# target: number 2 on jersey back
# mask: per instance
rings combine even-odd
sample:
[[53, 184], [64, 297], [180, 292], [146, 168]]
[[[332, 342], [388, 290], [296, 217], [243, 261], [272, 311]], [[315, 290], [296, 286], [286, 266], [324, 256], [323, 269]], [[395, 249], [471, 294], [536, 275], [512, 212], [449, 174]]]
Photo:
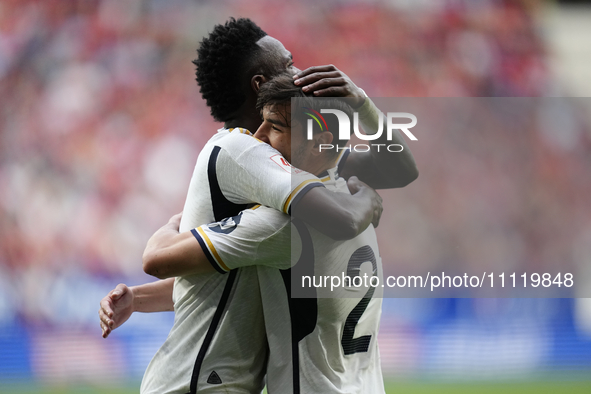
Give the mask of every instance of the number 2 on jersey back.
[[[362, 315], [365, 311], [375, 291], [375, 287], [370, 287], [365, 295], [350, 313], [346, 320], [341, 340], [341, 344], [345, 355], [349, 355], [368, 351], [372, 335], [363, 335], [354, 339], [355, 329]], [[352, 255], [349, 260], [347, 268], [347, 275], [353, 281], [354, 278], [359, 276], [361, 265], [365, 262], [371, 262], [372, 266], [372, 276], [377, 276], [377, 264], [375, 255], [371, 247], [366, 245], [357, 249]]]

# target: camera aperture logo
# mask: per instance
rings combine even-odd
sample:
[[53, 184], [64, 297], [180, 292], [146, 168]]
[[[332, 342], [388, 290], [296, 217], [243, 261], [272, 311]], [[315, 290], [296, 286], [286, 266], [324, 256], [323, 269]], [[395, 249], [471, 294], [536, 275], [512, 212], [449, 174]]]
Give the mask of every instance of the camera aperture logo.
[[[380, 138], [384, 132], [384, 114], [379, 112], [378, 130], [374, 133], [370, 134], [362, 134], [359, 129], [359, 116], [358, 112], [353, 112], [353, 127], [351, 128], [351, 122], [348, 115], [343, 111], [335, 109], [320, 109], [320, 113], [313, 109], [305, 107], [303, 108], [310, 112], [303, 112], [312, 118], [307, 120], [307, 139], [312, 141], [313, 135], [313, 130], [314, 120], [318, 125], [321, 131], [328, 131], [327, 123], [322, 114], [334, 114], [337, 118], [339, 127], [338, 138], [341, 141], [346, 141], [351, 139], [351, 129], [352, 129], [355, 136], [364, 141], [374, 141]], [[385, 129], [387, 141], [393, 141], [393, 130], [399, 130], [403, 133], [411, 140], [416, 141], [417, 139], [409, 129], [413, 128], [417, 123], [417, 117], [411, 113], [401, 112], [388, 112], [386, 116], [386, 125]], [[382, 147], [391, 152], [401, 152], [404, 148], [401, 144], [367, 143], [344, 146], [340, 146], [333, 144], [319, 144], [319, 151], [335, 149], [338, 151], [346, 149], [350, 149], [359, 152], [366, 152], [375, 147], [378, 152]], [[395, 119], [406, 119], [411, 121], [406, 123], [395, 123]], [[366, 132], [370, 133], [374, 130], [366, 130]]]

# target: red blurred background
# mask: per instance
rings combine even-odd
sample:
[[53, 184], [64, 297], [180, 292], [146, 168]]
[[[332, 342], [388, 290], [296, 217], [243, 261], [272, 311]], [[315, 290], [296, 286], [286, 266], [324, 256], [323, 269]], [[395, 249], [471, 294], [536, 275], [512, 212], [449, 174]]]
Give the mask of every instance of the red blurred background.
[[[140, 255], [149, 236], [182, 206], [195, 159], [204, 142], [218, 129], [197, 90], [192, 62], [200, 39], [217, 23], [222, 23], [230, 16], [248, 16], [292, 52], [297, 68], [333, 63], [373, 97], [535, 97], [568, 95], [554, 72], [542, 16], [556, 4], [535, 0], [278, 2], [274, 1], [30, 1], [2, 0], [0, 6], [0, 325], [3, 329], [0, 380], [14, 375], [62, 381], [99, 379], [105, 374], [137, 378], [168, 331], [171, 317], [138, 317], [128, 323], [145, 337], [121, 329], [121, 339], [101, 340], [96, 314], [99, 299], [120, 281], [135, 285], [152, 279], [141, 272]], [[482, 157], [477, 149], [490, 139], [445, 144], [446, 152], [438, 162], [426, 149], [416, 152], [422, 176], [406, 190], [385, 193], [386, 198], [407, 210], [394, 215], [400, 223], [382, 223], [381, 237], [406, 232], [403, 242], [386, 241], [402, 253], [406, 263], [416, 261], [472, 259], [484, 252], [476, 240], [502, 215], [509, 215], [507, 227], [496, 226], [496, 237], [486, 251], [510, 250], [494, 258], [519, 258], [519, 263], [534, 269], [559, 262], [587, 267], [591, 253], [590, 170], [591, 137], [584, 115], [577, 115], [576, 125], [557, 135], [540, 132], [532, 121], [518, 137], [504, 132], [495, 136], [495, 143], [510, 147], [506, 157]], [[591, 368], [589, 308], [582, 300], [386, 300], [382, 330], [384, 369], [388, 377], [443, 373], [458, 377], [476, 360], [469, 347], [490, 353], [489, 361], [476, 365], [475, 376], [494, 378], [549, 370]], [[54, 357], [73, 344], [94, 356], [91, 361], [74, 349], [65, 359], [78, 361], [70, 374]], [[523, 200], [507, 214], [513, 193]], [[521, 352], [515, 355], [515, 344], [526, 342]], [[478, 205], [487, 197], [498, 204]], [[114, 351], [118, 363], [107, 364]], [[515, 171], [505, 165], [516, 162]]]

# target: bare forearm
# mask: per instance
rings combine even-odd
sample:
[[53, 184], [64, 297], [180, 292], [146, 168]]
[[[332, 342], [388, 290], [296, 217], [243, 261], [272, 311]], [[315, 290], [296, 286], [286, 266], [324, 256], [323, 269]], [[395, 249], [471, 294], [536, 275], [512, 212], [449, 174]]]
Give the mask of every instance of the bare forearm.
[[302, 220], [324, 234], [336, 240], [345, 240], [353, 238], [362, 232], [373, 222], [377, 225], [378, 218], [375, 213], [378, 206], [381, 215], [381, 199], [374, 191], [364, 187], [353, 195], [331, 192], [323, 188], [316, 188], [309, 191], [292, 210], [292, 216]]
[[143, 255], [143, 268], [145, 272], [160, 279], [172, 278], [179, 276], [213, 272], [215, 270], [208, 261], [206, 256], [198, 243], [190, 232], [178, 233], [178, 225], [180, 221], [180, 215], [172, 217], [170, 221], [154, 233], [148, 242]]
[[162, 280], [154, 282], [136, 286], [130, 288], [133, 293], [133, 308], [134, 312], [151, 312], [174, 311], [174, 306], [172, 296], [174, 284], [174, 278]]
[[179, 235], [178, 225], [177, 221], [173, 220], [176, 217], [172, 217], [165, 225], [160, 228], [150, 237], [148, 241], [143, 255], [144, 261], [145, 261], [147, 255], [151, 255], [165, 250], [169, 247], [174, 244], [174, 237]]
[[[370, 150], [370, 154], [375, 167], [380, 175], [380, 179], [375, 186], [378, 188], [390, 188], [403, 187], [415, 180], [418, 176], [418, 169], [412, 153], [407, 143], [398, 130], [392, 130], [391, 139], [387, 139], [387, 133], [385, 130], [382, 134], [376, 141], [377, 144], [383, 144], [381, 150], [375, 149]], [[401, 150], [396, 152], [390, 152], [386, 147], [390, 145], [399, 145]], [[384, 123], [386, 123], [385, 116]]]
[[[407, 143], [398, 130], [392, 130], [390, 139], [387, 130], [387, 116], [382, 116], [382, 124], [379, 123], [381, 112], [368, 97], [359, 111], [360, 121], [367, 134], [376, 133], [381, 126], [382, 131], [379, 138], [370, 141], [372, 149], [368, 152], [352, 152], [345, 165], [342, 175], [346, 178], [355, 175], [370, 186], [377, 189], [403, 187], [415, 180], [418, 176], [418, 170], [412, 153]], [[389, 151], [387, 147], [393, 145], [398, 145], [395, 151]]]

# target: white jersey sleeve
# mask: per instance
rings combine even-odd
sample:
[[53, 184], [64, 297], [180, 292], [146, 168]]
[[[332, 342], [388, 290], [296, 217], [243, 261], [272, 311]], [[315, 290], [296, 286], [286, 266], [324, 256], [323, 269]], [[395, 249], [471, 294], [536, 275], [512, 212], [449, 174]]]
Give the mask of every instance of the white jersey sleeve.
[[217, 171], [224, 171], [224, 176], [219, 178], [219, 185], [225, 197], [233, 203], [242, 204], [255, 202], [289, 214], [292, 204], [309, 190], [314, 187], [324, 187], [321, 181], [315, 176], [307, 172], [293, 168], [280, 153], [269, 145], [251, 136], [243, 134], [238, 134], [229, 139], [225, 139], [217, 158]]
[[298, 256], [299, 242], [292, 242], [291, 220], [289, 216], [267, 207], [257, 206], [251, 209], [244, 210], [238, 215], [221, 221], [203, 225], [191, 231], [201, 246], [208, 259], [217, 271], [224, 273], [236, 268], [257, 265], [262, 265], [274, 268], [283, 269], [290, 268], [292, 256]]

